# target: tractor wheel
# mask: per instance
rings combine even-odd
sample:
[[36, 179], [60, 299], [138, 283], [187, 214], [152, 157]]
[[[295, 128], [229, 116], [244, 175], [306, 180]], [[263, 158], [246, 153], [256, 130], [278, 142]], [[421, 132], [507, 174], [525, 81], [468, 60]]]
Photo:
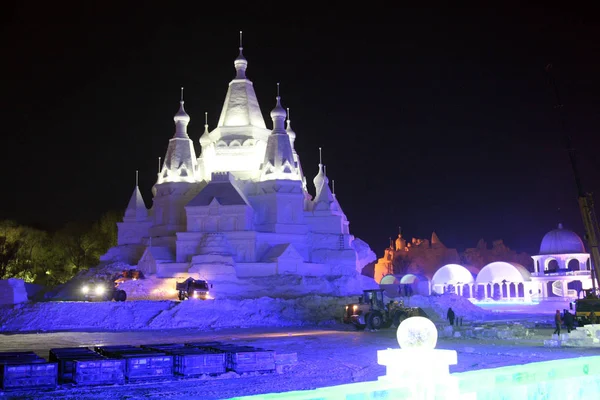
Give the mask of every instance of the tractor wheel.
[[394, 315], [393, 321], [395, 327], [399, 327], [399, 326], [403, 320], [404, 321], [407, 317], [406, 313], [398, 311]]
[[370, 313], [366, 316], [367, 326], [369, 329], [376, 330], [381, 329], [381, 328], [383, 324], [383, 319], [382, 315], [378, 312], [374, 312]]
[[127, 297], [127, 295], [125, 291], [124, 290], [120, 290], [117, 292], [118, 296], [118, 301], [126, 301]]

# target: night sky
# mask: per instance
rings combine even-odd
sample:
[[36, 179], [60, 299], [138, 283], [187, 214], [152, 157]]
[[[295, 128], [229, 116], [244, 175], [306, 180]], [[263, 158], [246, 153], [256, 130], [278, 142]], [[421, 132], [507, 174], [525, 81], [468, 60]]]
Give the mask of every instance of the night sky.
[[281, 7], [253, 15], [231, 4], [229, 12], [187, 8], [177, 1], [161, 8], [111, 7], [108, 1], [92, 5], [19, 3], [2, 11], [3, 70], [1, 96], [3, 176], [0, 217], [49, 229], [59, 228], [68, 221], [93, 221], [108, 210], [124, 210], [135, 184], [135, 171], [139, 169], [141, 190], [149, 207], [159, 156], [163, 158], [172, 135], [181, 86], [185, 86], [185, 106], [192, 119], [188, 131], [199, 155], [198, 140], [204, 129], [204, 111], [208, 112], [209, 128], [215, 128], [234, 68], [240, 29], [244, 32], [244, 53], [249, 63], [247, 75], [253, 82], [268, 129], [273, 127], [268, 113], [275, 106], [276, 82], [280, 82], [283, 107], [290, 107], [292, 124], [297, 135], [296, 148], [313, 194], [312, 180], [318, 169], [319, 147], [340, 203], [350, 222], [350, 232], [366, 241], [380, 255], [400, 225], [406, 237], [429, 238], [433, 230], [448, 247], [474, 247], [479, 239], [502, 239], [510, 248], [535, 254], [543, 235], [559, 222], [583, 236], [574, 180], [554, 105], [556, 101], [544, 67], [550, 62], [564, 108], [566, 125], [576, 149], [584, 190], [600, 193], [599, 129], [600, 125], [600, 25], [592, 10], [495, 8], [474, 10], [461, 8], [365, 10], [332, 12], [319, 8], [311, 10], [311, 17], [301, 17]]

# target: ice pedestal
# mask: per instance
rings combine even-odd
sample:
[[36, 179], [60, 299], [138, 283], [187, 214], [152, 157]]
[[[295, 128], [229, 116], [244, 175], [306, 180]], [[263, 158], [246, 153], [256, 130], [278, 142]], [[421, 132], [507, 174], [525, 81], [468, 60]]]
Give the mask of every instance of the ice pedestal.
[[411, 399], [460, 399], [458, 379], [450, 375], [449, 366], [457, 364], [457, 352], [452, 350], [408, 348], [410, 349], [390, 349], [377, 351], [378, 364], [386, 366], [386, 375], [378, 377], [378, 380], [394, 386], [407, 388], [411, 394]]
[[434, 349], [437, 342], [437, 328], [429, 319], [422, 317], [410, 317], [402, 322], [398, 328], [397, 335], [398, 342], [401, 348], [395, 349], [380, 350], [377, 354], [379, 364], [386, 366], [386, 375], [377, 378], [382, 383], [407, 390], [411, 399], [460, 399], [458, 380], [450, 375], [450, 365], [457, 365], [457, 352], [453, 350]]

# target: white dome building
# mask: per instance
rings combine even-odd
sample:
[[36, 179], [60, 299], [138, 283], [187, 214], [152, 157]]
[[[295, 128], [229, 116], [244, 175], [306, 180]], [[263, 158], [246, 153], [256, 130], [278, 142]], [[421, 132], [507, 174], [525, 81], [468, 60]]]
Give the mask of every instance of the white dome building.
[[562, 227], [559, 223], [557, 228], [547, 233], [543, 238], [540, 245], [539, 255], [532, 256], [534, 263], [534, 271], [531, 278], [534, 283], [532, 297], [539, 299], [573, 299], [579, 297], [581, 291], [592, 287], [590, 256], [586, 251], [582, 239], [575, 233]]
[[473, 275], [468, 269], [461, 265], [457, 264], [447, 264], [438, 269], [433, 276], [431, 282], [433, 291], [441, 294], [447, 292], [454, 292], [459, 295], [464, 296], [471, 297], [473, 283], [475, 282]]
[[408, 273], [404, 275], [398, 275], [388, 274], [383, 277], [380, 282], [380, 287], [386, 291], [391, 298], [399, 295], [404, 296], [409, 295], [425, 295], [427, 296], [431, 294], [431, 283], [425, 275]]
[[517, 263], [510, 262], [497, 261], [488, 264], [482, 268], [476, 279], [477, 287], [477, 297], [481, 299], [507, 300], [512, 299], [530, 299], [531, 292], [531, 274], [525, 267]]

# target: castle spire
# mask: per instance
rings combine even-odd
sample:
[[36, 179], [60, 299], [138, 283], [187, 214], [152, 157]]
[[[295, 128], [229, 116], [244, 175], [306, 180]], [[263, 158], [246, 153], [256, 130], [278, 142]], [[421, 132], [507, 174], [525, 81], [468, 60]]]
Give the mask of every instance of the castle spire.
[[[266, 129], [266, 125], [260, 108], [252, 82], [247, 78], [246, 73], [248, 62], [244, 56], [241, 38], [242, 34], [240, 30], [240, 38], [239, 55], [234, 61], [234, 65], [236, 72], [235, 78], [230, 83], [222, 109], [215, 129], [212, 133], [212, 138], [207, 135], [202, 135], [200, 143], [204, 146], [216, 142], [221, 138], [223, 134], [218, 128], [225, 127], [245, 127], [250, 126], [254, 128]], [[264, 135], [265, 141], [268, 135], [268, 130]], [[249, 136], [249, 133], [243, 133], [242, 136]], [[251, 132], [251, 130], [245, 130], [245, 132]]]
[[287, 121], [286, 131], [289, 137], [293, 148], [294, 141], [295, 143], [296, 134], [293, 130], [291, 126], [290, 112], [290, 108], [288, 106], [287, 111]]
[[188, 138], [187, 130], [187, 126], [190, 121], [190, 117], [185, 111], [184, 107], [183, 92], [184, 88], [181, 86], [181, 91], [180, 106], [179, 111], [174, 115], [174, 120], [176, 127], [176, 131], [174, 137], [177, 138]]
[[294, 162], [293, 152], [289, 137], [286, 131], [285, 126], [286, 111], [281, 105], [281, 98], [279, 95], [279, 82], [277, 88], [276, 105], [270, 114], [273, 122], [273, 129], [268, 139], [266, 151], [261, 173], [261, 181], [276, 179], [301, 180], [300, 176]]
[[205, 112], [205, 126], [204, 124], [205, 129], [203, 134], [206, 135], [208, 135], [209, 134], [208, 129], [208, 118], [207, 114], [209, 113]]
[[323, 170], [322, 157], [322, 149], [323, 148], [319, 147], [319, 162], [318, 167], [319, 169], [317, 174], [313, 179], [313, 183], [315, 187], [315, 198], [317, 197], [322, 186], [324, 181], [325, 175]]
[[183, 86], [181, 89], [180, 108], [174, 119], [176, 126], [176, 133], [169, 141], [166, 155], [161, 167], [159, 158], [159, 166], [160, 170], [157, 182], [159, 184], [166, 182], [196, 182], [195, 176], [197, 168], [197, 160], [193, 144], [187, 133], [187, 126], [190, 120], [189, 115], [184, 111]]
[[148, 211], [147, 209], [138, 185], [138, 169], [135, 172], [135, 187], [125, 212], [123, 221], [126, 222], [142, 221], [147, 219], [148, 215]]
[[242, 31], [240, 31], [239, 48], [239, 54], [237, 58], [235, 59], [234, 64], [236, 71], [236, 78], [234, 79], [246, 79], [246, 77], [245, 73], [247, 68], [248, 63], [243, 54], [242, 37]]

